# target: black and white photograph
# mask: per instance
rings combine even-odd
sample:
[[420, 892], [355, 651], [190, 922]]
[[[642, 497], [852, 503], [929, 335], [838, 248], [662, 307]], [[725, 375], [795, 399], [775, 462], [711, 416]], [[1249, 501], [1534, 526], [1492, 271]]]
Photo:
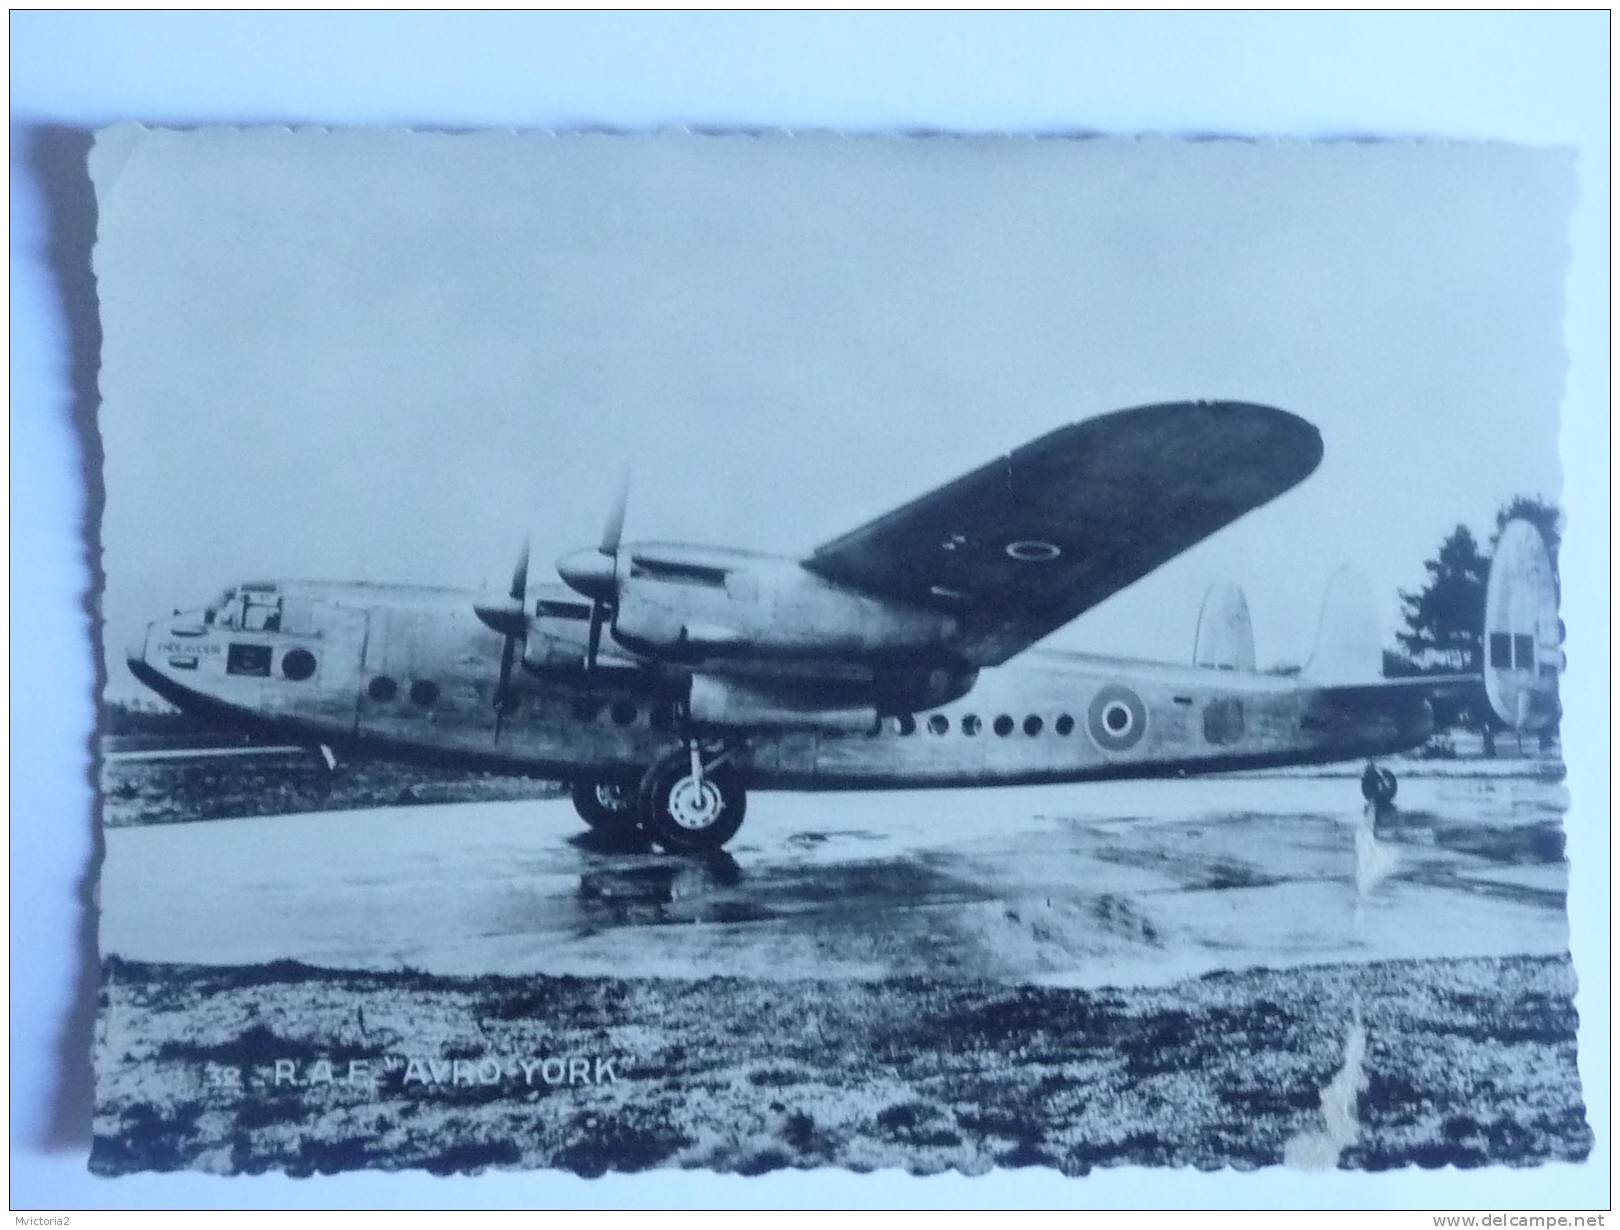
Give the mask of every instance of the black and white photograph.
[[1577, 173], [1570, 150], [1500, 142], [467, 131], [119, 125], [94, 136], [101, 510], [100, 912], [93, 1171], [308, 1175], [373, 1170], [961, 1172], [1042, 1166], [1075, 1181], [1112, 1167], [1363, 1172], [1580, 1163], [1592, 1150], [1568, 918], [1567, 830], [1606, 823], [1604, 802], [1565, 789], [1561, 607], [1563, 311]]

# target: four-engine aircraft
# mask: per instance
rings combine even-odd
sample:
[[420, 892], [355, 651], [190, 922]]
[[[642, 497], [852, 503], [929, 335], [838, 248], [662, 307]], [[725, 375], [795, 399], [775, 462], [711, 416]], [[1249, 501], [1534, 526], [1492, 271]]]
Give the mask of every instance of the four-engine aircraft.
[[1519, 730], [1542, 730], [1556, 720], [1561, 649], [1552, 566], [1536, 529], [1516, 521], [1501, 535], [1487, 588], [1484, 674], [1385, 680], [1373, 610], [1344, 579], [1330, 583], [1315, 654], [1297, 676], [1257, 672], [1247, 606], [1237, 589], [1216, 586], [1204, 600], [1191, 663], [1178, 665], [1029, 649], [1035, 642], [1309, 476], [1323, 456], [1319, 432], [1298, 415], [1250, 403], [1184, 402], [1119, 411], [1060, 428], [795, 560], [678, 543], [622, 542], [626, 498], [621, 491], [600, 543], [558, 561], [561, 583], [531, 583], [525, 547], [506, 594], [357, 583], [238, 583], [204, 606], [151, 622], [126, 656], [136, 678], [176, 705], [231, 726], [320, 748], [328, 764], [346, 752], [563, 778], [592, 827], [644, 835], [669, 852], [717, 850], [739, 830], [749, 789], [867, 789], [1074, 782], [1369, 759], [1362, 789], [1373, 802], [1394, 798], [1395, 778], [1371, 760], [1421, 744], [1433, 730], [1432, 698], [1482, 686], [1498, 716]]

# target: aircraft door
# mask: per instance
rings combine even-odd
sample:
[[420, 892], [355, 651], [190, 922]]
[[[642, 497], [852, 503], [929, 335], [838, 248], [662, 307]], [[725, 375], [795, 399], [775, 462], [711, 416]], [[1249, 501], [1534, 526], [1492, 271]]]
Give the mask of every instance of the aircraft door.
[[414, 674], [415, 642], [418, 630], [416, 612], [384, 606], [371, 608], [357, 684], [357, 721], [362, 732], [399, 734], [407, 727], [400, 724], [416, 712], [409, 703]]
[[357, 719], [356, 699], [362, 686], [362, 659], [368, 638], [368, 616], [362, 608], [315, 605], [311, 613], [317, 643], [321, 644], [320, 682], [322, 694], [328, 697], [335, 716], [339, 714], [346, 727], [352, 732]]

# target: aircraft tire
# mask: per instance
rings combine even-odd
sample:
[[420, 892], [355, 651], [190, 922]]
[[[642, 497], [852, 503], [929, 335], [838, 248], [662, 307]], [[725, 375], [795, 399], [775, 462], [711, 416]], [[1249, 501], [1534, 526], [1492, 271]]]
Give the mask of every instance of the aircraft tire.
[[688, 752], [681, 750], [655, 763], [642, 778], [639, 797], [640, 824], [644, 834], [665, 852], [679, 854], [701, 854], [719, 850], [739, 829], [746, 813], [746, 793], [739, 773], [724, 765], [705, 771], [701, 792], [693, 786]]
[[1398, 786], [1397, 778], [1392, 771], [1369, 764], [1364, 772], [1361, 781], [1362, 792], [1365, 799], [1379, 807], [1386, 807], [1392, 805], [1396, 797]]
[[608, 835], [623, 836], [634, 832], [638, 822], [637, 791], [633, 785], [589, 779], [582, 779], [574, 782], [570, 793], [576, 811], [590, 828]]

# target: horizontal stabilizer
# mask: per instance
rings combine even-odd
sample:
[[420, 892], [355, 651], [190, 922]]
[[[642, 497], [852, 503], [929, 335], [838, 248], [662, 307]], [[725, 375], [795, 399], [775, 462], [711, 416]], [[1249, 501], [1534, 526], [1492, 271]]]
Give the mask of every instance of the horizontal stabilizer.
[[1378, 637], [1377, 618], [1369, 584], [1364, 574], [1348, 565], [1340, 568], [1330, 579], [1324, 596], [1315, 648], [1302, 674], [1315, 683], [1326, 685], [1352, 685], [1379, 681], [1382, 676], [1382, 652]]
[[1198, 667], [1252, 673], [1255, 668], [1255, 647], [1249, 610], [1243, 591], [1232, 583], [1215, 583], [1207, 591], [1200, 610], [1194, 646], [1194, 665]]
[[1487, 582], [1484, 621], [1485, 688], [1496, 715], [1516, 731], [1538, 731], [1550, 727], [1559, 718], [1558, 677], [1564, 663], [1553, 566], [1539, 530], [1528, 521], [1516, 519], [1506, 525], [1498, 541]]

